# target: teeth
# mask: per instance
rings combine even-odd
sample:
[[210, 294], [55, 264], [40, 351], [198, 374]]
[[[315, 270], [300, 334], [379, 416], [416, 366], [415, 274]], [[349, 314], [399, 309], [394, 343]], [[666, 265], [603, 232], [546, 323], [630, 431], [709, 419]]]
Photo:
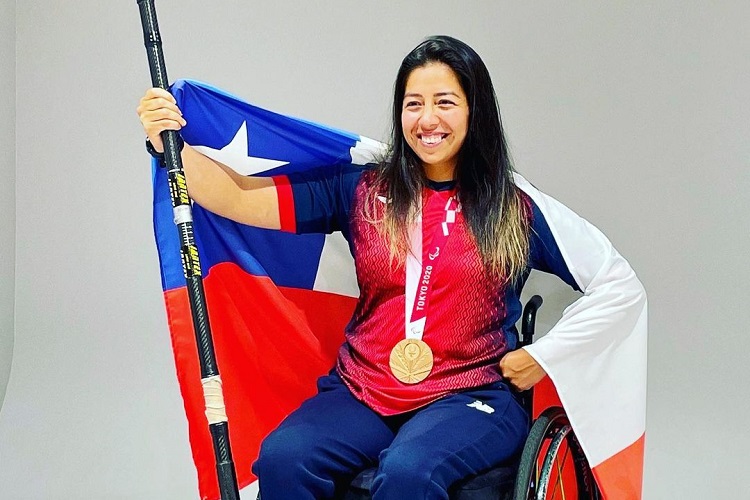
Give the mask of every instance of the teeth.
[[443, 140], [443, 136], [441, 135], [435, 135], [427, 136], [423, 135], [421, 138], [424, 143], [431, 145], [437, 144]]

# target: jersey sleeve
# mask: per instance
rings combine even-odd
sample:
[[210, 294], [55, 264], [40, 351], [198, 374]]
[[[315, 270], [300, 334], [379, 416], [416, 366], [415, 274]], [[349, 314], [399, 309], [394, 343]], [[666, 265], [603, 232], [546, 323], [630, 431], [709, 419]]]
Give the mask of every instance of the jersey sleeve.
[[541, 209], [532, 199], [531, 204], [532, 213], [531, 218], [531, 229], [529, 239], [529, 257], [528, 268], [556, 275], [576, 291], [581, 291], [580, 286], [572, 274], [550, 227]]
[[350, 165], [338, 165], [299, 172], [274, 177], [279, 204], [279, 212], [282, 230], [299, 234], [308, 233], [324, 233], [329, 234], [335, 231], [341, 231], [348, 233], [348, 223], [352, 207], [355, 190], [364, 169], [360, 166]]
[[516, 175], [516, 185], [531, 198], [534, 206], [529, 262], [532, 267], [553, 273], [584, 294], [566, 309], [561, 318], [547, 334], [525, 348], [544, 369], [552, 380], [592, 466], [595, 467], [639, 440], [645, 431], [647, 302], [644, 288], [629, 264], [598, 229], [553, 198], [540, 192], [520, 175]]

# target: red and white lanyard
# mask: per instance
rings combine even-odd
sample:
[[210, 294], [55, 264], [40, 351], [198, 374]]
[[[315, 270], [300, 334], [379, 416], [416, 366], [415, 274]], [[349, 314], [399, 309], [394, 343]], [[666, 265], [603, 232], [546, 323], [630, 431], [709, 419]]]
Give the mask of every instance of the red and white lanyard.
[[[423, 266], [422, 255], [422, 214], [419, 215], [416, 222], [410, 231], [410, 250], [407, 255], [406, 261], [405, 308], [405, 338], [410, 339], [422, 339], [427, 318], [428, 308], [432, 289], [433, 277], [438, 262], [444, 250], [449, 235], [456, 218], [456, 214], [461, 208], [454, 194], [445, 202], [443, 222], [435, 229], [430, 245], [426, 261]], [[432, 205], [442, 198], [434, 194], [428, 201], [424, 211], [428, 213]]]

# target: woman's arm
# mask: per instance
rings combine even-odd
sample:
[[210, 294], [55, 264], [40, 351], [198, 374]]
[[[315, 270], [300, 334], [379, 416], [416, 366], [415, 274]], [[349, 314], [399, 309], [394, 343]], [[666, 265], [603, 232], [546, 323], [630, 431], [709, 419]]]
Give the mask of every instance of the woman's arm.
[[[186, 144], [181, 154], [189, 194], [193, 200], [208, 210], [222, 216], [241, 223], [269, 229], [280, 229], [278, 198], [274, 182], [272, 178], [249, 177], [238, 174], [227, 166], [205, 156]], [[147, 136], [154, 147], [159, 152], [163, 151], [163, 144], [160, 134], [166, 130], [179, 130], [187, 124], [174, 98], [169, 92], [159, 88], [152, 88], [147, 91], [140, 101], [137, 112]]]

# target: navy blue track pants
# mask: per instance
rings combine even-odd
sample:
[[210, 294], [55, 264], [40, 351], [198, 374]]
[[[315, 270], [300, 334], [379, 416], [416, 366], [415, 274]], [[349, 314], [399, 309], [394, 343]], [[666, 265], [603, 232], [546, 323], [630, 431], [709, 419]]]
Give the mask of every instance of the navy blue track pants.
[[331, 498], [360, 470], [379, 463], [372, 489], [373, 500], [391, 500], [448, 499], [447, 490], [454, 482], [508, 460], [520, 452], [528, 432], [529, 418], [504, 383], [500, 382], [450, 395], [410, 413], [383, 418], [355, 398], [334, 371], [318, 380], [318, 394], [306, 401], [279, 425], [262, 443], [259, 457], [252, 469], [259, 479], [262, 500], [306, 500]]

